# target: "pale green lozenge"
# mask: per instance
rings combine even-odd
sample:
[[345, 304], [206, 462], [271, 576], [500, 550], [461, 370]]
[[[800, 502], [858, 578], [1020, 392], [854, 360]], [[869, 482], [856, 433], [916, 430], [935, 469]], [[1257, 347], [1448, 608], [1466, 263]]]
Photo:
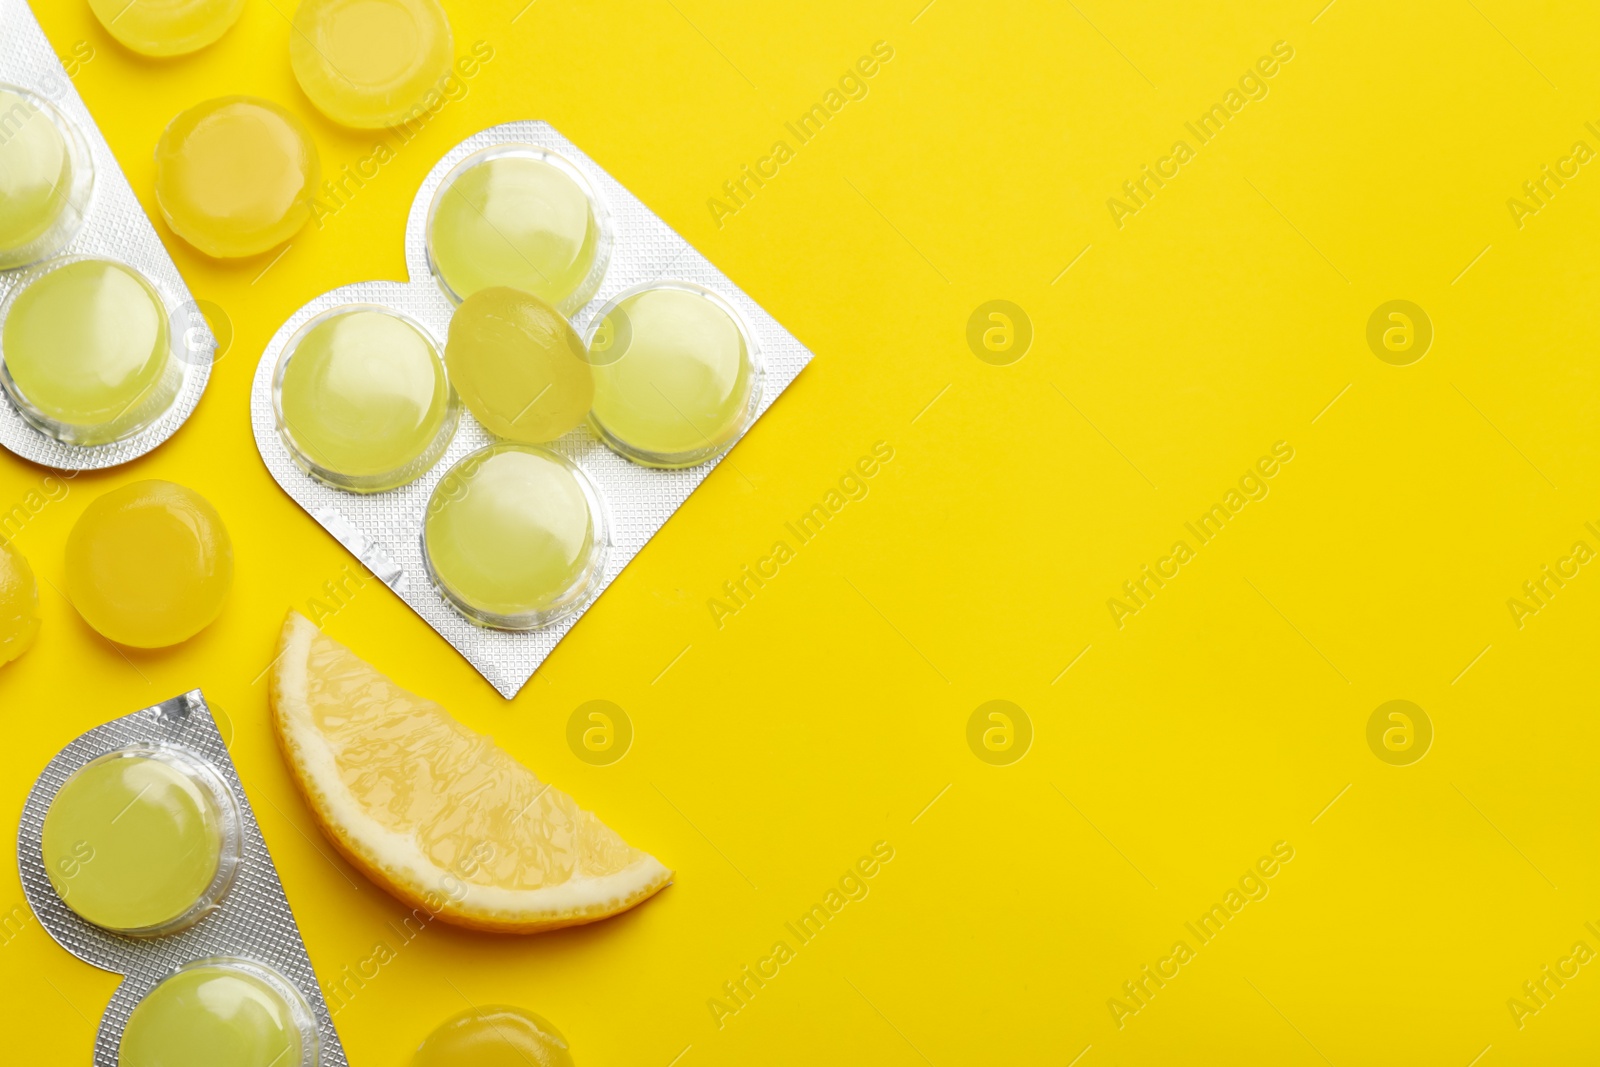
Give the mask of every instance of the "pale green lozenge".
[[590, 196], [571, 175], [534, 154], [498, 149], [483, 158], [464, 162], [437, 193], [430, 217], [428, 247], [434, 269], [448, 293], [458, 302], [488, 287], [507, 286], [531, 293], [568, 315], [592, 295], [600, 280], [597, 262], [603, 232]]
[[457, 418], [443, 361], [433, 342], [409, 322], [387, 311], [356, 307], [334, 313], [309, 328], [290, 351], [283, 366], [277, 398], [280, 425], [290, 450], [317, 476], [342, 488], [373, 492], [409, 483], [425, 471], [447, 446]]
[[646, 289], [624, 297], [598, 318], [589, 348], [595, 384], [591, 421], [598, 435], [614, 450], [637, 463], [660, 467], [683, 467], [703, 462], [722, 452], [749, 425], [761, 382], [751, 345], [736, 318], [701, 289], [677, 285]]
[[308, 1058], [302, 1019], [286, 995], [261, 973], [262, 968], [219, 960], [187, 965], [162, 981], [133, 1009], [122, 1035], [117, 1067], [299, 1067], [316, 1061], [315, 1049]]
[[5, 369], [4, 384], [27, 416], [49, 434], [76, 444], [99, 444], [126, 436], [158, 418], [177, 389], [167, 374], [170, 361], [168, 317], [162, 299], [150, 283], [129, 267], [103, 259], [76, 259], [45, 269], [19, 292], [7, 313], [0, 339]]
[[424, 552], [428, 567], [444, 596], [472, 621], [505, 629], [529, 629], [548, 624], [580, 605], [601, 577], [606, 535], [594, 490], [577, 467], [550, 450], [501, 442], [466, 457], [445, 475], [430, 498], [424, 525]]
[[72, 189], [72, 158], [67, 139], [48, 113], [18, 92], [0, 87], [0, 268], [18, 265], [29, 258], [29, 251], [57, 225], [68, 205]]
[[176, 922], [203, 901], [218, 872], [224, 843], [220, 811], [208, 790], [178, 764], [144, 755], [127, 753], [90, 763], [73, 774], [50, 803], [41, 829], [44, 866], [54, 889], [69, 907], [88, 922], [120, 932], [153, 932]]

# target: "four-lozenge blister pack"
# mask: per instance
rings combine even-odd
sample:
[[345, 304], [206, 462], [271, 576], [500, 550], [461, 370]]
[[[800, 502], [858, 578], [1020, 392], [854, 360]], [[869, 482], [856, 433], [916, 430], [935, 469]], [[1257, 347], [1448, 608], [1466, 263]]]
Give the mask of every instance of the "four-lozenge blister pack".
[[405, 234], [409, 282], [363, 282], [328, 292], [294, 313], [268, 343], [255, 377], [250, 403], [257, 446], [274, 479], [314, 518], [467, 658], [507, 698], [513, 697], [578, 618], [811, 359], [805, 347], [641, 202], [547, 123], [527, 120], [483, 130], [449, 151], [423, 182]]
[[25, 0], [0, 0], [0, 183], [0, 339], [0, 445], [24, 458], [62, 470], [101, 469], [134, 460], [167, 440], [192, 413], [206, 387], [217, 346], [213, 334]]
[[25, 898], [42, 926], [57, 943], [85, 962], [126, 976], [103, 1012], [95, 1043], [96, 1067], [159, 1067], [177, 1053], [196, 1063], [207, 1056], [290, 1067], [344, 1067], [346, 1059], [267, 847], [207, 702], [198, 689], [96, 727], [71, 742], [49, 762], [27, 797], [19, 823], [17, 857]]

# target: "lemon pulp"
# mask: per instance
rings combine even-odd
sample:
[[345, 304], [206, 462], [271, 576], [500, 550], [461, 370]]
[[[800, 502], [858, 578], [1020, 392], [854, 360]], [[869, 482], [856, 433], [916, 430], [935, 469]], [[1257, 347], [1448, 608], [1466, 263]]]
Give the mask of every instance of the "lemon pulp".
[[562, 315], [541, 299], [518, 289], [496, 287], [480, 291], [463, 302], [451, 319], [446, 351], [450, 377], [463, 403], [489, 432], [501, 438], [531, 444], [551, 442], [582, 423], [592, 402], [594, 383], [583, 342]]
[[299, 1020], [289, 1002], [272, 984], [248, 970], [219, 961], [187, 965], [161, 982], [132, 1010], [123, 1033], [118, 1055], [118, 1067], [299, 1067], [305, 1061]]
[[574, 1067], [567, 1040], [553, 1025], [537, 1014], [511, 1006], [489, 1006], [465, 1011], [445, 1021], [422, 1042], [413, 1059], [411, 1067]]
[[444, 430], [455, 422], [443, 362], [432, 342], [407, 321], [382, 310], [360, 309], [336, 313], [313, 326], [290, 352], [281, 381], [280, 412], [289, 445], [310, 468], [347, 488], [370, 490], [392, 488], [415, 479], [449, 442]]
[[148, 281], [129, 268], [107, 260], [83, 259], [63, 263], [39, 275], [17, 295], [0, 333], [8, 386], [24, 408], [51, 424], [55, 435], [82, 445], [100, 443], [120, 437], [161, 414], [147, 409], [157, 399], [169, 362], [169, 334], [164, 302]]
[[434, 268], [450, 295], [460, 301], [490, 286], [510, 286], [528, 292], [569, 313], [590, 296], [599, 279], [590, 277], [599, 247], [600, 229], [590, 197], [572, 177], [547, 161], [524, 155], [494, 155], [475, 162], [470, 161], [442, 187], [434, 202], [429, 229], [429, 249]]
[[29, 650], [37, 637], [40, 626], [37, 583], [29, 562], [9, 540], [0, 543], [0, 665], [8, 664]]
[[591, 341], [590, 354], [595, 384], [592, 418], [603, 440], [627, 457], [656, 466], [683, 466], [704, 461], [727, 446], [748, 425], [752, 393], [758, 383], [751, 351], [741, 328], [728, 313], [700, 292], [679, 288], [655, 288], [625, 297], [602, 318]]
[[172, 231], [205, 254], [218, 258], [240, 258], [262, 253], [292, 238], [312, 217], [312, 203], [320, 174], [320, 158], [308, 132], [298, 118], [270, 100], [232, 95], [204, 102], [176, 116], [164, 131], [157, 147], [156, 202]]
[[200, 902], [217, 874], [222, 852], [221, 817], [209, 792], [180, 768], [163, 760], [136, 755], [116, 756], [86, 765], [65, 782], [48, 808], [42, 827], [43, 861], [52, 884], [63, 901], [86, 921], [117, 931], [148, 931], [178, 919]]
[[94, 500], [78, 520], [68, 538], [66, 550], [67, 596], [92, 628], [114, 642], [140, 648], [163, 648], [186, 640], [217, 618], [231, 586], [233, 567], [232, 543], [219, 515], [207, 500], [188, 488], [167, 481], [149, 480], [125, 485]]
[[296, 12], [290, 43], [291, 64], [298, 82], [312, 103], [332, 121], [355, 128], [383, 128], [422, 116], [424, 99], [450, 71], [453, 45], [448, 19], [436, 0], [303, 0]]
[[17, 92], [0, 88], [0, 267], [19, 265], [15, 261], [55, 227], [67, 205], [72, 186], [72, 159], [65, 136], [48, 114]]
[[596, 575], [601, 533], [581, 474], [570, 462], [547, 450], [503, 442], [467, 456], [444, 476], [430, 499], [424, 524], [424, 550], [431, 571], [448, 599], [475, 621], [518, 628], [541, 625], [578, 601]]
[[89, 5], [97, 18], [109, 33], [124, 46], [140, 54], [159, 57], [187, 54], [205, 47], [216, 41], [237, 21], [244, 7], [244, 0], [90, 0]]

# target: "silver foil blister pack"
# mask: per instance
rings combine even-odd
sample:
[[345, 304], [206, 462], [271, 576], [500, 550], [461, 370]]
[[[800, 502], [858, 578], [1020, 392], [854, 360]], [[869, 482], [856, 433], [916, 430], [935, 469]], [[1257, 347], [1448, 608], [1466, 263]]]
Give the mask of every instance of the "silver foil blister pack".
[[575, 331], [585, 335], [598, 312], [619, 295], [646, 284], [679, 282], [701, 287], [732, 308], [758, 354], [762, 381], [752, 425], [810, 361], [810, 351], [616, 180], [546, 122], [523, 120], [486, 129], [452, 148], [428, 174], [413, 204], [406, 232], [407, 282], [358, 282], [319, 296], [293, 314], [270, 340], [258, 366], [250, 399], [256, 446], [273, 477], [295, 501], [462, 654], [506, 699], [514, 696], [582, 614], [710, 472], [721, 456], [687, 469], [659, 469], [636, 465], [610, 449], [585, 425], [544, 446], [576, 464], [596, 486], [608, 518], [609, 545], [602, 575], [581, 608], [541, 629], [513, 631], [479, 627], [457, 612], [433, 585], [424, 560], [421, 526], [434, 488], [456, 462], [496, 440], [465, 409], [446, 452], [423, 476], [400, 488], [369, 494], [350, 493], [314, 479], [299, 466], [280, 435], [274, 404], [274, 377], [281, 358], [305, 325], [336, 308], [369, 304], [394, 311], [424, 329], [442, 353], [455, 307], [434, 276], [427, 250], [428, 215], [436, 193], [459, 162], [483, 150], [508, 145], [528, 145], [554, 154], [582, 174], [606, 218], [611, 243], [609, 264], [595, 294], [569, 316]]
[[[63, 244], [50, 240], [40, 256], [0, 272], [0, 323], [15, 294], [51, 265], [76, 256], [105, 259], [131, 268], [154, 288], [164, 306], [170, 357], [163, 381], [164, 410], [150, 413], [148, 424], [112, 442], [88, 445], [68, 444], [25, 419], [8, 392], [0, 403], [0, 445], [23, 458], [61, 470], [92, 470], [116, 466], [148, 453], [172, 436], [195, 409], [206, 387], [218, 345], [200, 307], [196, 304], [110, 149], [25, 0], [0, 0], [0, 88], [23, 90], [62, 129], [72, 151], [88, 161], [88, 173], [74, 166], [74, 184], [86, 177], [90, 185], [65, 210], [73, 213], [76, 232]], [[15, 133], [26, 112], [0, 114], [0, 139]]]
[[[187, 964], [223, 957], [269, 968], [303, 1000], [315, 1038], [315, 1055], [303, 1060], [324, 1067], [345, 1067], [347, 1062], [283, 888], [224, 741], [201, 692], [196, 690], [99, 726], [75, 739], [49, 762], [32, 789], [22, 811], [18, 835], [18, 862], [25, 898], [42, 926], [57, 943], [85, 963], [126, 976], [106, 1007], [98, 1029], [93, 1062], [98, 1067], [117, 1067], [120, 1043], [132, 1011], [161, 980]], [[200, 909], [180, 930], [147, 936], [126, 936], [91, 924], [71, 909], [58, 894], [44, 865], [43, 830], [51, 803], [71, 775], [99, 758], [129, 749], [171, 752], [210, 771], [231, 802], [236, 821], [237, 861], [231, 867], [220, 898]]]

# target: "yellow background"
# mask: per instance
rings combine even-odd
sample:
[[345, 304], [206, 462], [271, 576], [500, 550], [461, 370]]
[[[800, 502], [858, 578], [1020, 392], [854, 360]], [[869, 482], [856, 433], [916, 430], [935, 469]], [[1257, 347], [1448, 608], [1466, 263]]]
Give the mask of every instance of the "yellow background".
[[[726, 0], [449, 0], [458, 55], [484, 40], [496, 56], [363, 191], [274, 263], [211, 264], [162, 231], [194, 293], [223, 307], [237, 332], [195, 417], [159, 451], [119, 471], [78, 478], [15, 537], [42, 577], [43, 636], [0, 680], [7, 818], [55, 750], [91, 726], [198, 685], [232, 717], [234, 755], [324, 983], [371, 956], [403, 909], [332, 855], [293, 790], [270, 739], [262, 671], [286, 608], [304, 609], [351, 560], [273, 483], [255, 453], [245, 408], [264, 341], [304, 301], [348, 281], [402, 277], [403, 220], [422, 175], [461, 137], [507, 119], [549, 119], [816, 351], [810, 367], [508, 704], [385, 588], [369, 584], [325, 628], [408, 687], [442, 701], [678, 871], [676, 885], [633, 913], [578, 931], [504, 940], [430, 926], [342, 1008], [335, 1021], [355, 1065], [401, 1064], [432, 1026], [470, 1003], [521, 1003], [557, 1023], [585, 1065], [816, 1064], [1569, 1064], [1600, 1053], [1600, 965], [1590, 963], [1519, 1029], [1506, 1002], [1600, 927], [1595, 710], [1600, 573], [1592, 562], [1519, 630], [1506, 603], [1600, 521], [1594, 335], [1600, 176], [1592, 162], [1519, 229], [1505, 203], [1600, 121], [1595, 15], [1551, 1], [1209, 3], [745, 2]], [[143, 477], [175, 478], [212, 498], [234, 533], [240, 577], [223, 618], [193, 642], [162, 654], [118, 653], [88, 629], [60, 596], [63, 540], [78, 513], [104, 489]], [[80, 0], [36, 4], [58, 55], [93, 46], [75, 81], [148, 209], [154, 145], [168, 119], [203, 98], [244, 91], [281, 101], [312, 124], [328, 172], [370, 156], [375, 139], [322, 121], [295, 87], [286, 55], [291, 0], [250, 0], [240, 25], [209, 51], [163, 65], [137, 60], [110, 41]], [[119, 979], [73, 960], [31, 922], [0, 947], [12, 1059], [87, 1063], [98, 1015]], [[1269, 488], [1119, 630], [1105, 604], [1279, 440], [1296, 449]], [[706, 604], [880, 440], [896, 452], [871, 486], [719, 630]], [[895, 850], [870, 887], [719, 1030], [707, 1005], [879, 840]], [[706, 203], [881, 40], [895, 57], [754, 199], [718, 228]], [[1158, 158], [1278, 40], [1295, 56], [1145, 207], [1118, 229], [1105, 202]], [[1106, 1003], [1157, 960], [1279, 840], [1295, 858], [1121, 1030]], [[567, 716], [591, 698], [625, 707], [638, 735], [621, 763], [592, 768], [566, 748]], [[1437, 334], [1425, 359], [1404, 368], [1378, 361], [1364, 339], [1371, 311], [1397, 297], [1424, 307]], [[1387, 766], [1366, 745], [1367, 718], [1391, 698], [1416, 702], [1435, 726], [1432, 750], [1413, 766]], [[991, 767], [967, 747], [968, 716], [991, 698], [1025, 708], [1036, 736], [1020, 763]], [[965, 342], [968, 315], [992, 298], [1024, 307], [1036, 336], [1020, 363], [989, 366]], [[47, 472], [0, 460], [0, 504], [23, 500]], [[23, 903], [7, 862], [0, 913]]]

